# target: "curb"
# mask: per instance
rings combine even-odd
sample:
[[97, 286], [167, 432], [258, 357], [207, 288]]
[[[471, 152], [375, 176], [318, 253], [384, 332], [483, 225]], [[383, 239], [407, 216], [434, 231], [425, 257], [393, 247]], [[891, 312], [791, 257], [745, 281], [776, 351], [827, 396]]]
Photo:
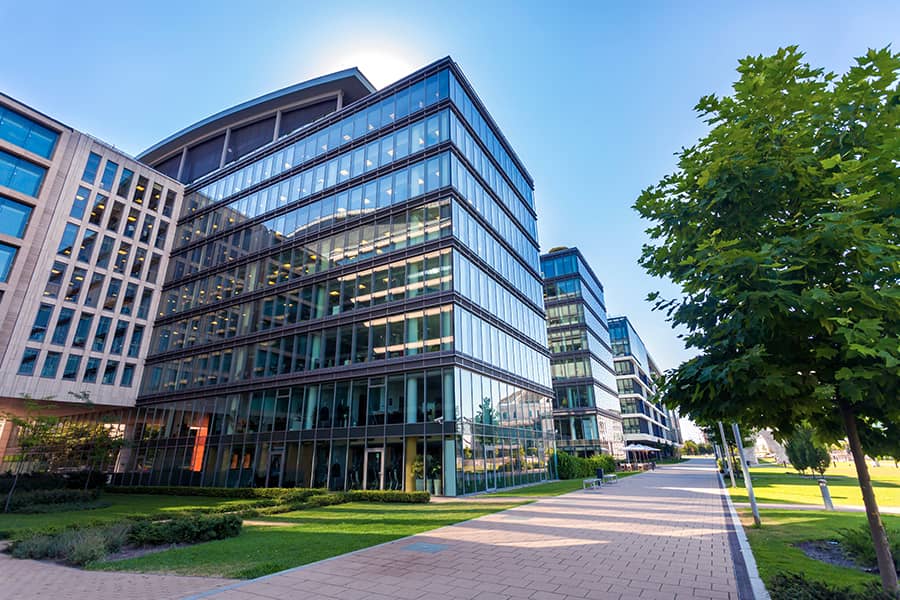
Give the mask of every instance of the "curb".
[[[729, 534], [733, 533], [738, 544], [742, 561], [745, 568], [752, 596], [756, 600], [770, 600], [770, 596], [759, 574], [755, 559], [748, 541], [742, 524], [725, 485], [722, 474], [717, 472], [717, 478], [719, 482], [724, 504], [730, 513], [731, 523]], [[737, 560], [737, 556], [732, 557]]]

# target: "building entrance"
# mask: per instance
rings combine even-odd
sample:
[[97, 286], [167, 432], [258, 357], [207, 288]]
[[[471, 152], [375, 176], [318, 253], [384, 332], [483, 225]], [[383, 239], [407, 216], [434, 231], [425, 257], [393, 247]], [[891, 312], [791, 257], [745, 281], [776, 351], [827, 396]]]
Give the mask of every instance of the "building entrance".
[[382, 447], [378, 449], [367, 449], [365, 457], [364, 474], [364, 479], [363, 483], [364, 489], [371, 490], [380, 490], [384, 489], [383, 485], [384, 473], [384, 452]]

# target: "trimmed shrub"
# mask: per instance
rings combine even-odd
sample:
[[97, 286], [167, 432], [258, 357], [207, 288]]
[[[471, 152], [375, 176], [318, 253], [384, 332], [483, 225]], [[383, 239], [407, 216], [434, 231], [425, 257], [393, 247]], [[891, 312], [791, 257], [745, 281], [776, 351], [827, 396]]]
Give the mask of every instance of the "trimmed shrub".
[[354, 490], [345, 493], [349, 496], [349, 501], [370, 502], [399, 503], [428, 503], [431, 495], [427, 492], [406, 492], [394, 490], [387, 490], [383, 491], [373, 490]]
[[39, 534], [13, 543], [10, 548], [11, 555], [16, 558], [47, 559], [61, 560], [74, 565], [83, 565], [102, 559], [108, 554], [119, 550], [125, 542], [132, 524], [128, 521], [102, 527], [82, 528], [71, 528], [55, 534]]
[[209, 516], [182, 517], [163, 521], [143, 521], [134, 523], [128, 534], [128, 541], [133, 544], [141, 546], [147, 546], [180, 543], [196, 543], [238, 536], [242, 526], [242, 520], [234, 515], [215, 515]]
[[[877, 558], [868, 525], [863, 525], [854, 529], [845, 529], [838, 532], [840, 537], [841, 545], [859, 564], [869, 567], [877, 567]], [[900, 573], [900, 530], [886, 530], [887, 536], [890, 544], [896, 570]]]
[[845, 588], [834, 587], [817, 581], [811, 581], [798, 574], [778, 574], [766, 586], [773, 600], [895, 600], [896, 597], [883, 591], [877, 583], [870, 584], [862, 591]]
[[[56, 489], [39, 489], [37, 490], [14, 493], [10, 505], [10, 512], [24, 513], [29, 512], [53, 512], [49, 511], [33, 510], [45, 505], [84, 504], [97, 500], [99, 494], [98, 490]], [[61, 506], [60, 510], [68, 509]]]
[[111, 503], [100, 500], [86, 502], [74, 502], [54, 504], [42, 504], [25, 507], [20, 510], [14, 512], [21, 514], [45, 514], [61, 512], [78, 511], [94, 510], [111, 506]]
[[595, 477], [597, 468], [602, 468], [605, 473], [614, 473], [616, 466], [615, 460], [611, 456], [603, 454], [597, 455], [590, 458], [582, 458], [571, 455], [563, 451], [556, 451], [557, 470], [559, 479], [574, 479]]
[[318, 494], [325, 493], [326, 489], [316, 488], [225, 488], [221, 487], [175, 486], [110, 486], [105, 490], [110, 493], [128, 494], [194, 496], [215, 497], [241, 499], [272, 499], [279, 500], [286, 495], [301, 494]]
[[[84, 489], [86, 481], [90, 476], [89, 489], [102, 488], [106, 481], [106, 473], [95, 471], [89, 475], [87, 471], [62, 474], [39, 473], [29, 474], [21, 474], [16, 485], [15, 493], [38, 490], [67, 489]], [[0, 476], [0, 494], [7, 494], [12, 487], [15, 477], [10, 471]]]

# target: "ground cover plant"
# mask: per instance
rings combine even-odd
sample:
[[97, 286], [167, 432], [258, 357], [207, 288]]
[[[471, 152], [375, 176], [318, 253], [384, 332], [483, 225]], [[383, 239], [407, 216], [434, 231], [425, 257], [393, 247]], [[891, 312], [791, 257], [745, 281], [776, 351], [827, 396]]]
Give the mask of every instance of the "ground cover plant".
[[186, 513], [202, 511], [236, 511], [248, 507], [254, 500], [222, 498], [145, 495], [122, 495], [101, 493], [99, 500], [108, 503], [108, 506], [89, 510], [78, 510], [40, 514], [0, 514], [0, 539], [21, 538], [26, 532], [47, 532], [58, 531], [73, 525], [98, 525], [150, 515], [173, 516]]
[[[521, 504], [516, 502], [481, 504], [461, 502], [451, 502], [436, 504], [410, 504], [354, 502], [350, 503], [286, 513], [247, 522], [239, 536], [195, 546], [174, 549], [130, 559], [92, 564], [91, 569], [170, 573], [241, 578], [252, 578], [323, 559], [495, 512]], [[276, 525], [256, 525], [257, 521]]]
[[[779, 575], [802, 575], [806, 580], [829, 586], [838, 586], [865, 593], [867, 586], [879, 583], [879, 576], [857, 568], [839, 566], [809, 557], [798, 545], [812, 541], [843, 541], [842, 531], [861, 531], [865, 528], [864, 542], [871, 550], [871, 540], [868, 535], [866, 514], [862, 513], [848, 513], [808, 510], [779, 510], [761, 509], [761, 514], [764, 525], [759, 528], [754, 527], [750, 510], [740, 510], [740, 515], [758, 567], [760, 575], [774, 597], [772, 587]], [[900, 517], [886, 515], [882, 518], [888, 530], [900, 530]], [[796, 587], [783, 581], [782, 588], [790, 590]]]
[[237, 536], [241, 530], [241, 519], [233, 515], [219, 515], [205, 516], [199, 515], [160, 520], [122, 521], [104, 525], [83, 527], [73, 526], [58, 532], [27, 535], [11, 544], [9, 551], [13, 557], [23, 559], [54, 559], [73, 565], [82, 566], [101, 560], [123, 548], [127, 544], [133, 547], [156, 546], [174, 544], [193, 544]]

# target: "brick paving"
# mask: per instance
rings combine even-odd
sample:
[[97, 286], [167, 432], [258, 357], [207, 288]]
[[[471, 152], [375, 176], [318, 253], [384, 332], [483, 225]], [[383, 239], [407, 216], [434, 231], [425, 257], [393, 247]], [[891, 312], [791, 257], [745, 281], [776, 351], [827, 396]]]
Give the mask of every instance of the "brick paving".
[[173, 600], [217, 587], [232, 584], [236, 580], [194, 577], [129, 573], [86, 571], [56, 564], [51, 562], [14, 559], [5, 554], [0, 554], [0, 600]]
[[675, 599], [739, 600], [724, 505], [712, 461], [699, 459], [631, 477], [597, 491], [581, 491], [556, 497], [302, 567], [195, 596], [221, 600], [246, 600], [318, 598], [346, 600], [430, 599], [487, 600]]

